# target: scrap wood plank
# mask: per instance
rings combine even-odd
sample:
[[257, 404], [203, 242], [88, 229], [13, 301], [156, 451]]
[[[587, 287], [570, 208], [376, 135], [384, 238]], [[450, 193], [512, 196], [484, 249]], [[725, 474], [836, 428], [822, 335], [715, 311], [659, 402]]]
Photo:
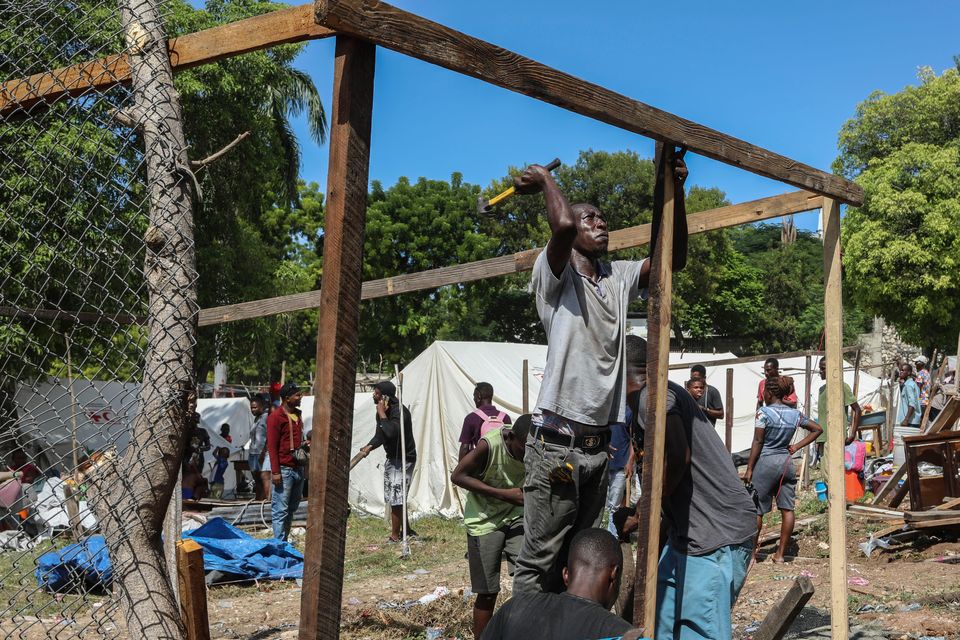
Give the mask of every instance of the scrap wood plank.
[[[758, 547], [763, 546], [772, 542], [779, 540], [780, 534], [779, 525], [776, 530], [762, 535], [758, 540]], [[796, 521], [794, 527], [794, 532], [796, 533], [820, 519], [822, 514], [804, 518]]]
[[802, 576], [795, 579], [792, 586], [780, 601], [768, 613], [757, 630], [752, 636], [753, 640], [780, 640], [785, 635], [796, 618], [812, 596], [815, 590], [811, 580], [807, 577]]
[[907, 523], [911, 529], [922, 529], [955, 526], [960, 526], [960, 515], [953, 518], [935, 519]]
[[945, 498], [943, 503], [932, 508], [934, 510], [953, 510], [960, 509], [960, 497], [956, 498]]
[[911, 524], [919, 522], [943, 521], [960, 518], [960, 513], [952, 510], [940, 510], [932, 509], [925, 511], [908, 511], [904, 512], [904, 521]]
[[817, 169], [617, 93], [385, 3], [362, 0], [317, 0], [316, 21], [339, 32], [348, 33], [401, 53], [551, 104], [611, 125], [666, 143], [685, 147], [691, 151], [742, 169], [857, 206], [863, 202], [863, 191], [861, 187], [838, 176]]
[[884, 519], [890, 519], [903, 520], [904, 516], [904, 512], [898, 510], [853, 502], [847, 502], [847, 508], [848, 512], [853, 514]]
[[[308, 4], [286, 8], [168, 40], [170, 62], [175, 73], [203, 64], [211, 63], [229, 57], [269, 47], [335, 35], [333, 31], [316, 23], [314, 19], [314, 4]], [[80, 95], [92, 89], [102, 91], [130, 81], [131, 71], [127, 54], [119, 53], [22, 78], [5, 81], [0, 87], [0, 117], [19, 109], [27, 109], [39, 102], [49, 103], [63, 97]]]

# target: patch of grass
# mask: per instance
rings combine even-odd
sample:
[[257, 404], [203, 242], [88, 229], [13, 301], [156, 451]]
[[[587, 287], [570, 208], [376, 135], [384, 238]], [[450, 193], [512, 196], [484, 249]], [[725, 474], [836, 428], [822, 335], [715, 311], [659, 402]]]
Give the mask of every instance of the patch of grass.
[[413, 528], [418, 532], [419, 539], [410, 542], [411, 557], [401, 558], [401, 545], [388, 543], [389, 525], [381, 518], [351, 515], [347, 524], [347, 538], [344, 562], [345, 579], [357, 580], [384, 575], [393, 575], [410, 572], [417, 568], [426, 568], [443, 564], [462, 557], [466, 548], [465, 530], [460, 519], [448, 519], [437, 516], [426, 516], [412, 523]]

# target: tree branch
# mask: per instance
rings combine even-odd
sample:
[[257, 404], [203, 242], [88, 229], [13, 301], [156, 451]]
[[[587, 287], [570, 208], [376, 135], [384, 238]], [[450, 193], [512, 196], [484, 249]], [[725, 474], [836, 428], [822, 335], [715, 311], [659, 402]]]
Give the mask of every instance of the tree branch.
[[209, 156], [203, 160], [190, 162], [190, 167], [193, 171], [197, 172], [228, 153], [238, 144], [251, 135], [251, 131], [245, 131], [239, 135], [232, 141], [218, 151]]

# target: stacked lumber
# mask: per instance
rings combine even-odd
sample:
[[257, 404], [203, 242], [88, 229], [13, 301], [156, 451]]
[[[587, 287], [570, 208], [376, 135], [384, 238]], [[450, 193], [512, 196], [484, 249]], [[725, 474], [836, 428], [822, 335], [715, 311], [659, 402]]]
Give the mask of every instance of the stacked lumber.
[[882, 538], [895, 533], [907, 531], [960, 526], [960, 498], [947, 498], [942, 504], [925, 511], [899, 511], [892, 509], [855, 503], [848, 503], [848, 513], [875, 519], [891, 522], [891, 526], [887, 528], [872, 534], [872, 538]]

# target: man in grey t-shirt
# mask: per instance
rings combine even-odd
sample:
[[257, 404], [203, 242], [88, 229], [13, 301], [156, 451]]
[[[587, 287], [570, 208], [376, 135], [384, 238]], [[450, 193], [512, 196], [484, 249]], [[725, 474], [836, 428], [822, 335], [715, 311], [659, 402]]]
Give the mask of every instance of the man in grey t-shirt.
[[[724, 444], [691, 395], [675, 383], [669, 381], [667, 391], [667, 419], [665, 441], [665, 465], [662, 512], [670, 531], [658, 564], [657, 639], [683, 637], [683, 629], [699, 629], [699, 637], [724, 640], [731, 637], [731, 609], [744, 582], [753, 550], [757, 513], [756, 506], [740, 479]], [[648, 396], [646, 381], [646, 342], [637, 336], [628, 336], [626, 346], [628, 370], [628, 400], [634, 415], [634, 436], [638, 439], [645, 427]], [[637, 528], [638, 515], [629, 517], [623, 530], [628, 533]]]
[[[538, 312], [547, 334], [548, 352], [537, 406], [538, 417], [528, 437], [525, 456], [524, 509], [524, 538], [515, 573], [514, 591], [561, 591], [560, 573], [566, 547], [578, 530], [598, 526], [606, 498], [609, 424], [623, 421], [626, 401], [624, 342], [627, 304], [639, 297], [649, 280], [649, 261], [602, 261], [608, 246], [608, 228], [603, 214], [593, 204], [569, 204], [548, 171], [534, 164], [514, 181], [519, 194], [544, 193], [552, 235], [545, 250], [536, 258], [531, 283]], [[682, 185], [687, 173], [681, 158], [675, 160], [674, 246], [674, 270], [682, 269], [686, 260], [687, 233]], [[654, 211], [662, 211], [662, 194], [654, 193]], [[659, 216], [655, 216], [654, 229], [659, 225]]]

